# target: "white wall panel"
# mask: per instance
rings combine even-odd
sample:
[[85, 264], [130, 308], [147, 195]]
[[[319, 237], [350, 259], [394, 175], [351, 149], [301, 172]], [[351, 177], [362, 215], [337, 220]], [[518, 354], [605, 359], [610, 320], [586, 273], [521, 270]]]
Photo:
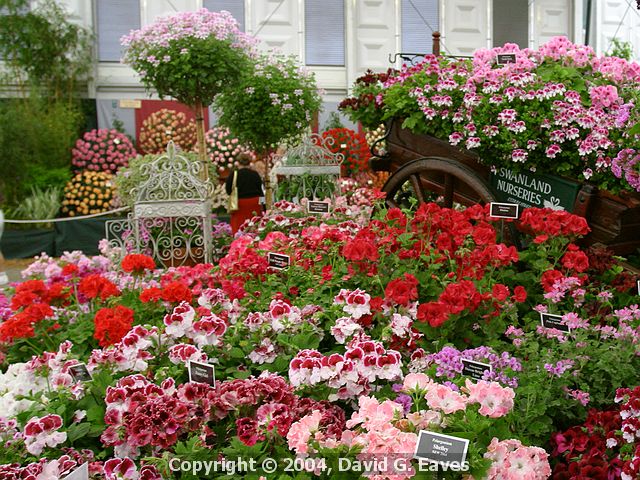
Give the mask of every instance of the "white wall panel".
[[534, 48], [545, 43], [555, 36], [566, 36], [573, 39], [572, 30], [573, 19], [572, 6], [572, 0], [535, 0], [534, 44]]
[[141, 0], [142, 4], [142, 25], [153, 23], [157, 17], [176, 13], [182, 11], [186, 11], [195, 10], [201, 7], [202, 2], [198, 0]]
[[355, 62], [353, 70], [357, 76], [369, 69], [376, 71], [385, 70], [391, 66], [389, 62], [389, 55], [398, 52], [400, 45], [398, 27], [395, 23], [396, 16], [397, 2], [389, 0], [356, 0], [355, 19], [355, 39], [354, 52], [355, 58], [350, 60]]
[[614, 37], [621, 41], [632, 42], [636, 59], [640, 57], [640, 12], [636, 9], [635, 0], [599, 0], [595, 2], [595, 21], [593, 25], [596, 29], [592, 36], [596, 38], [595, 45], [596, 50], [601, 54], [606, 53], [612, 48], [612, 40]]
[[277, 49], [286, 54], [294, 54], [303, 57], [300, 35], [301, 10], [299, 2], [295, 0], [255, 0], [251, 3], [249, 24], [246, 32], [256, 34], [262, 42], [263, 48], [267, 50], [273, 48]]
[[491, 29], [489, 11], [490, 7], [489, 0], [442, 0], [442, 22], [444, 35], [442, 39], [442, 49], [444, 53], [455, 55], [472, 55], [474, 51], [480, 48], [490, 47]]

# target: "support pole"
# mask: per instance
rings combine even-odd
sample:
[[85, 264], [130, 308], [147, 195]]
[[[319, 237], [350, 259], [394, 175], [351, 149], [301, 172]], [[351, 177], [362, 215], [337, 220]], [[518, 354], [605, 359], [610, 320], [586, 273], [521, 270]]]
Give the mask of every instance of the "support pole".
[[273, 201], [273, 195], [271, 181], [270, 176], [271, 170], [272, 152], [269, 148], [265, 153], [264, 159], [265, 167], [265, 177], [264, 181], [265, 187], [265, 203], [266, 209], [270, 209], [272, 205]]
[[439, 56], [441, 52], [440, 49], [440, 39], [441, 35], [440, 32], [436, 31], [432, 33], [432, 51], [433, 55], [438, 56]]
[[196, 122], [197, 140], [198, 158], [201, 164], [201, 176], [202, 180], [207, 181], [209, 180], [209, 176], [205, 138], [204, 109], [201, 101], [197, 100], [194, 107]]

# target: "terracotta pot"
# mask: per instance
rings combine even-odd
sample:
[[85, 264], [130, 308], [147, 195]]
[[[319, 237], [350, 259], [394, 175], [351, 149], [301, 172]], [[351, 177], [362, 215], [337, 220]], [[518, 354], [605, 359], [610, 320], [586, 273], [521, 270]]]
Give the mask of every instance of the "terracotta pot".
[[184, 266], [192, 267], [204, 262], [204, 256], [188, 256], [185, 248], [174, 248], [174, 254], [171, 258], [165, 259], [159, 259], [165, 268]]

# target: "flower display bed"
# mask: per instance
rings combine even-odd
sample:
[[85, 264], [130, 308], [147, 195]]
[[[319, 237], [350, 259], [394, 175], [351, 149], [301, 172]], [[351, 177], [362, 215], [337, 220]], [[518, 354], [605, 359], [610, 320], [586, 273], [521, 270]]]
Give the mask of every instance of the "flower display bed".
[[[93, 258], [74, 252], [55, 259], [42, 257], [24, 271], [24, 280], [0, 298], [0, 335], [3, 369], [0, 379], [0, 435], [5, 443], [0, 455], [1, 478], [63, 478], [87, 461], [91, 479], [224, 478], [229, 471], [193, 471], [191, 461], [245, 459], [232, 476], [254, 479], [367, 478], [434, 478], [434, 465], [413, 459], [415, 453], [434, 459], [435, 445], [459, 445], [463, 471], [439, 470], [438, 478], [633, 478], [638, 476], [635, 427], [640, 365], [636, 350], [640, 321], [635, 277], [623, 269], [609, 251], [579, 248], [575, 242], [590, 230], [584, 219], [566, 212], [543, 209], [525, 209], [519, 221], [533, 234], [527, 247], [519, 251], [498, 241], [496, 222], [481, 205], [459, 211], [424, 203], [413, 214], [381, 206], [382, 192], [353, 187], [333, 200], [330, 214], [307, 214], [304, 206], [279, 201], [265, 216], [248, 221], [219, 264], [157, 269], [150, 257], [105, 250]], [[270, 266], [269, 252], [288, 256], [278, 269]], [[278, 459], [275, 471], [264, 467], [268, 458]]]

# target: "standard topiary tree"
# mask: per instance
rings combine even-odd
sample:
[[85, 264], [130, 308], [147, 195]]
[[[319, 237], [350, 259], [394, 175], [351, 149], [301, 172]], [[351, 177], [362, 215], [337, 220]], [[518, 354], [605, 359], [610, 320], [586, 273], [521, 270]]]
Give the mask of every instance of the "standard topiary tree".
[[130, 65], [140, 76], [143, 84], [149, 89], [155, 89], [160, 97], [171, 96], [194, 109], [196, 117], [198, 149], [204, 177], [208, 177], [205, 156], [204, 108], [208, 107], [217, 95], [225, 91], [237, 91], [238, 86], [251, 68], [252, 60], [255, 55], [255, 40], [239, 30], [237, 21], [227, 12], [210, 12], [206, 8], [193, 12], [183, 12], [170, 16], [160, 18], [154, 23], [123, 37], [122, 42], [125, 48], [123, 62]]
[[266, 171], [265, 182], [267, 193], [267, 206], [271, 201], [271, 191], [269, 177], [271, 162], [271, 154], [281, 144], [295, 142], [307, 130], [314, 115], [320, 110], [321, 100], [313, 75], [305, 70], [292, 58], [281, 57], [270, 55], [262, 55], [258, 59], [251, 75], [243, 77], [236, 93], [224, 93], [216, 98], [216, 105], [220, 113], [219, 123], [228, 127], [235, 136], [265, 158]]

